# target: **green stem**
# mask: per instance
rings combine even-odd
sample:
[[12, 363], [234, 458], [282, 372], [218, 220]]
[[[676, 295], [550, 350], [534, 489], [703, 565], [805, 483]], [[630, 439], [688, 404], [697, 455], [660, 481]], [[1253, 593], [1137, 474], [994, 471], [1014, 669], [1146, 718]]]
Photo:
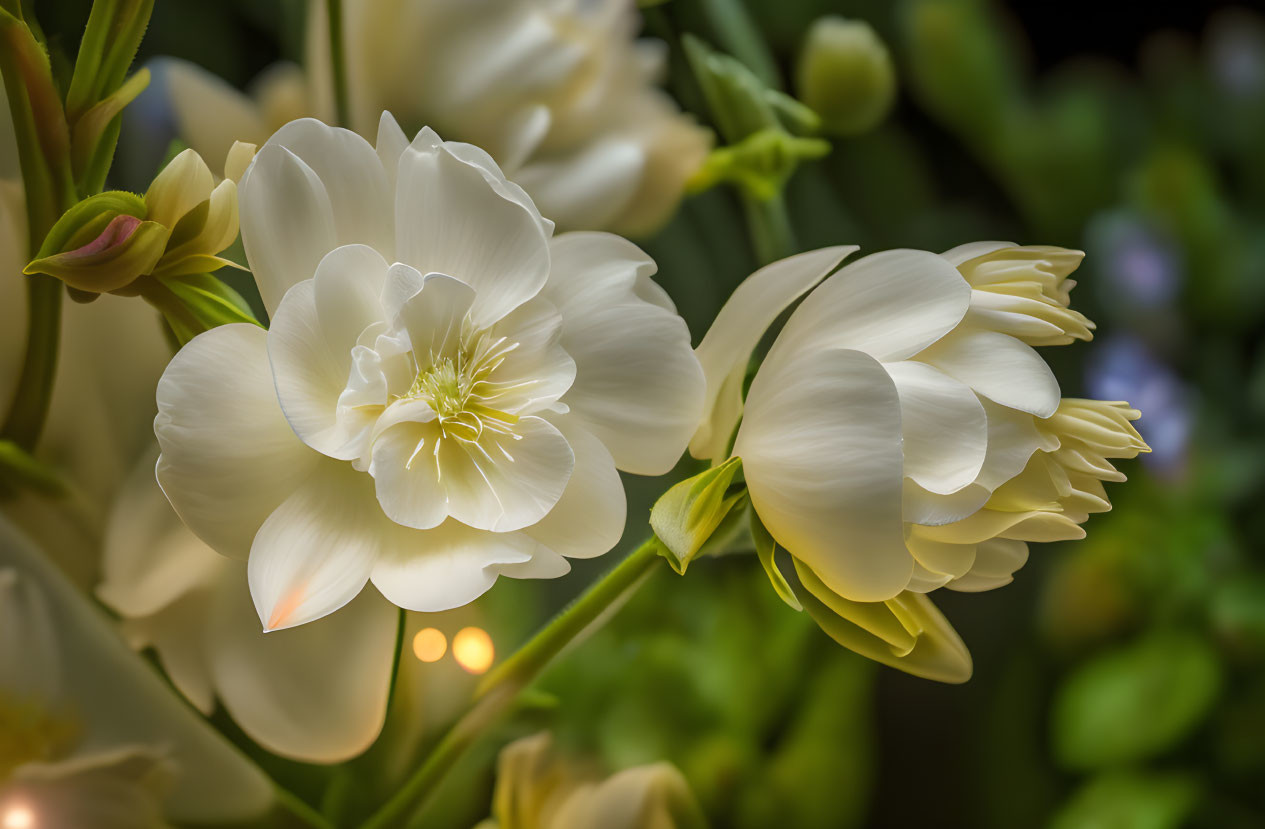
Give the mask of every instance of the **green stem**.
[[361, 829], [386, 829], [407, 825], [409, 816], [420, 812], [445, 776], [480, 735], [509, 709], [516, 698], [564, 648], [617, 609], [621, 600], [631, 594], [659, 559], [656, 540], [652, 538], [644, 543], [564, 610], [522, 647], [485, 677], [465, 711], [421, 765], [388, 802], [361, 825]]
[[797, 246], [783, 194], [779, 193], [771, 198], [763, 199], [744, 193], [743, 200], [745, 214], [758, 264], [762, 266], [796, 253]]
[[333, 87], [337, 120], [340, 126], [351, 128], [350, 110], [346, 68], [345, 45], [343, 30], [342, 0], [327, 0], [326, 5]]
[[300, 820], [306, 826], [316, 829], [334, 829], [332, 824], [316, 810], [292, 792], [274, 783], [274, 792], [277, 805], [285, 812]]
[[702, 0], [702, 5], [710, 24], [724, 49], [740, 61], [768, 87], [775, 89], [780, 87], [779, 73], [774, 59], [758, 27], [752, 19], [748, 10], [741, 0]]

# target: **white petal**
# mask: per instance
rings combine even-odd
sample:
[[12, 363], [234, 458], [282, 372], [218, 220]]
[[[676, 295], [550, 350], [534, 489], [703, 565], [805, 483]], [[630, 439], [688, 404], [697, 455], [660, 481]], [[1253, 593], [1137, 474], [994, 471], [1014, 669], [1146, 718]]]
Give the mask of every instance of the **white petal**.
[[987, 456], [976, 483], [992, 491], [1020, 473], [1024, 469], [1032, 455], [1038, 448], [1055, 449], [1056, 445], [1045, 442], [1037, 428], [1035, 419], [1030, 414], [1000, 405], [988, 400], [982, 400], [988, 418], [989, 440]]
[[956, 267], [961, 265], [970, 260], [1007, 247], [1015, 247], [1013, 242], [982, 241], [981, 242], [965, 243], [939, 254]]
[[410, 143], [391, 112], [383, 111], [380, 117], [375, 149], [378, 155], [390, 186], [394, 190], [400, 156]]
[[498, 388], [491, 403], [496, 410], [519, 415], [540, 412], [553, 404], [573, 385], [577, 370], [574, 360], [561, 345], [560, 338], [563, 320], [559, 311], [547, 300], [537, 297], [521, 306], [494, 326], [490, 333], [492, 337], [506, 337], [508, 341], [517, 344], [488, 378], [489, 386]]
[[384, 721], [394, 658], [397, 611], [373, 591], [365, 591], [339, 612], [296, 628], [265, 633], [260, 629], [251, 601], [244, 567], [235, 567], [220, 583], [209, 620], [209, 659], [218, 694], [232, 718], [250, 737], [271, 752], [305, 762], [338, 763], [361, 753], [375, 741]]
[[[477, 297], [474, 289], [457, 279], [441, 274], [432, 273], [423, 277], [422, 288], [402, 303], [394, 319], [407, 330], [412, 350], [423, 360], [426, 355], [453, 356], [458, 345], [464, 319]], [[396, 264], [396, 268], [407, 267]]]
[[158, 453], [156, 447], [145, 454], [124, 483], [123, 488], [111, 510], [101, 560], [102, 580], [97, 589], [98, 596], [124, 617], [139, 617], [154, 613], [193, 590], [213, 583], [225, 561], [183, 525], [158, 486], [153, 472]]
[[335, 248], [320, 261], [313, 279], [301, 282], [289, 290], [274, 313], [268, 336], [268, 352], [280, 405], [293, 431], [309, 446], [326, 455], [343, 460], [358, 458], [364, 450], [355, 419], [339, 416], [339, 398], [348, 384], [353, 362], [353, 350], [363, 330], [384, 318], [379, 297], [386, 279], [387, 263], [376, 250], [359, 244]]
[[923, 363], [911, 361], [900, 361], [884, 365], [897, 387], [900, 400], [904, 466], [904, 474], [922, 487], [934, 493], [947, 494], [957, 492], [974, 481], [979, 473], [986, 455], [988, 430], [985, 412], [976, 394], [964, 385]]
[[682, 319], [658, 300], [650, 278], [656, 266], [638, 247], [616, 236], [599, 233], [571, 233], [554, 238], [552, 249], [554, 266], [544, 294], [563, 314], [562, 345], [576, 362], [576, 380], [563, 399], [582, 424], [607, 446], [620, 469], [640, 474], [659, 475], [674, 467], [700, 420], [705, 386], [702, 370], [691, 349], [689, 333]]
[[395, 533], [383, 555], [375, 565], [372, 574], [373, 583], [386, 598], [398, 606], [413, 610], [429, 612], [447, 610], [468, 604], [488, 590], [496, 580], [500, 566], [530, 561], [537, 544], [523, 533], [494, 533], [473, 529], [452, 520], [434, 529], [419, 531], [401, 529]]
[[507, 532], [531, 526], [543, 518], [561, 498], [572, 473], [575, 457], [565, 438], [553, 425], [539, 417], [526, 416], [513, 427], [514, 437], [486, 431], [478, 444], [460, 444], [452, 440], [444, 440], [440, 460], [450, 516], [472, 527], [497, 532]]
[[382, 418], [385, 428], [373, 443], [369, 473], [374, 479], [376, 496], [384, 514], [397, 524], [416, 529], [428, 529], [436, 527], [448, 517], [448, 498], [437, 448], [442, 435], [438, 424], [433, 423], [434, 413], [427, 407], [418, 410], [419, 415], [429, 415], [429, 420], [413, 420], [402, 410], [404, 400], [393, 405]]
[[627, 504], [623, 485], [611, 454], [601, 442], [569, 416], [556, 416], [551, 418], [567, 440], [575, 455], [575, 464], [570, 481], [558, 502], [544, 518], [526, 529], [526, 533], [554, 552], [569, 557], [587, 558], [605, 553], [614, 547], [622, 536], [626, 520]]
[[394, 231], [392, 189], [379, 154], [366, 140], [350, 130], [329, 126], [315, 119], [303, 118], [286, 124], [274, 133], [265, 146], [282, 146], [302, 160], [321, 180], [331, 204], [338, 245], [363, 244], [388, 253], [394, 249]]
[[901, 439], [900, 406], [895, 385], [879, 362], [858, 351], [830, 349], [803, 353], [771, 374], [767, 362], [753, 381], [747, 401], [747, 411], [733, 452], [742, 458], [753, 507], [776, 540], [794, 556], [810, 566], [833, 591], [850, 600], [870, 602], [890, 599], [906, 587], [914, 564], [904, 544], [901, 517]]
[[215, 711], [215, 692], [207, 655], [208, 625], [208, 612], [214, 587], [225, 570], [243, 568], [244, 564], [215, 555], [182, 526], [180, 528], [193, 543], [200, 545], [220, 565], [209, 582], [180, 595], [178, 599], [150, 615], [122, 619], [119, 624], [123, 636], [135, 650], [151, 647], [155, 650], [171, 683], [202, 713], [209, 715]]
[[175, 113], [179, 135], [193, 149], [217, 169], [224, 161], [235, 140], [261, 144], [268, 136], [268, 127], [257, 104], [244, 94], [222, 79], [187, 61], [162, 57], [149, 64], [155, 75], [155, 87], [165, 86], [166, 95]]
[[341, 462], [325, 461], [313, 469], [303, 484], [268, 517], [256, 536], [248, 562], [250, 589], [258, 615], [266, 631], [280, 630], [318, 619], [343, 607], [362, 590], [377, 557], [386, 520], [373, 497], [371, 478]]
[[256, 532], [272, 511], [308, 476], [319, 456], [301, 443], [288, 425], [278, 404], [266, 352], [266, 331], [248, 323], [217, 327], [194, 338], [173, 358], [157, 387], [158, 412], [153, 425], [162, 452], [157, 465], [157, 478], [173, 507], [194, 533], [223, 555], [246, 557]]
[[478, 294], [470, 319], [476, 328], [487, 327], [539, 292], [549, 274], [549, 250], [546, 237], [533, 211], [499, 193], [482, 169], [460, 159], [442, 146], [426, 151], [416, 150], [416, 142], [400, 158], [396, 203], [397, 258], [424, 273], [444, 273], [471, 285]]
[[980, 592], [997, 588], [1013, 581], [1013, 574], [1025, 564], [1028, 558], [1029, 550], [1027, 542], [998, 538], [985, 541], [978, 545], [975, 561], [969, 573], [951, 582], [947, 586], [951, 589], [963, 592]]
[[918, 355], [917, 360], [933, 365], [996, 403], [1043, 418], [1052, 415], [1058, 406], [1060, 391], [1058, 383], [1049, 367], [1034, 349], [1013, 337], [996, 332], [976, 329], [961, 328]]
[[929, 252], [912, 250], [891, 250], [870, 255], [847, 265], [812, 292], [791, 317], [769, 356], [780, 350], [833, 347], [860, 350], [883, 362], [909, 358], [941, 338], [961, 322], [969, 306], [971, 291], [964, 279], [946, 260]]
[[598, 228], [610, 226], [635, 196], [646, 163], [645, 150], [638, 142], [614, 137], [590, 143], [578, 152], [556, 158], [544, 158], [531, 161], [516, 172], [516, 179], [530, 192], [543, 213], [565, 228]]
[[956, 578], [963, 576], [970, 570], [976, 559], [976, 544], [958, 544], [933, 540], [924, 536], [917, 527], [913, 527], [907, 536], [906, 543], [908, 549], [918, 563], [931, 572], [950, 576]]
[[324, 255], [338, 245], [333, 209], [324, 185], [314, 171], [288, 149], [274, 145], [264, 145], [242, 177], [239, 190], [240, 230], [246, 255], [268, 314], [274, 313], [286, 291], [300, 282], [311, 278]]
[[847, 256], [856, 250], [857, 246], [839, 246], [804, 253], [775, 262], [758, 270], [742, 282], [723, 306], [695, 352], [703, 369], [707, 390], [702, 424], [691, 440], [690, 453], [697, 458], [717, 458], [724, 450], [741, 413], [741, 383], [753, 351], [768, 328], [789, 305], [822, 280]]

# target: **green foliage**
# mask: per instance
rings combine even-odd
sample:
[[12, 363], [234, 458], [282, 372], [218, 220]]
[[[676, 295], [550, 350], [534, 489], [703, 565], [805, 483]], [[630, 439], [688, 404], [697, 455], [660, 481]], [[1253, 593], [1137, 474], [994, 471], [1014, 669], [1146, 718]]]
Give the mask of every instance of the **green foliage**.
[[1177, 774], [1144, 774], [1112, 772], [1093, 778], [1077, 791], [1071, 800], [1060, 809], [1050, 824], [1050, 829], [1176, 829], [1184, 825], [1195, 805], [1199, 792], [1198, 783], [1189, 776]]
[[1058, 760], [1068, 768], [1086, 770], [1109, 768], [1150, 759], [1175, 747], [1200, 725], [1217, 699], [1222, 685], [1222, 670], [1215, 651], [1202, 637], [1186, 631], [1156, 631], [1133, 643], [1097, 657], [1078, 668], [1060, 686], [1053, 711], [1054, 745]]

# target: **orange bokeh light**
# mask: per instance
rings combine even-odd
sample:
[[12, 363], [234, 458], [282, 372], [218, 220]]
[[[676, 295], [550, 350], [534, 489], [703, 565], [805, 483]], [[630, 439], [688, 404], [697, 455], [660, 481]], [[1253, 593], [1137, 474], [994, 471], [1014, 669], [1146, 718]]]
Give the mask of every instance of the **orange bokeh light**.
[[494, 660], [495, 650], [491, 637], [482, 628], [468, 627], [459, 631], [453, 638], [453, 655], [460, 666], [468, 672], [474, 674], [482, 674], [490, 668]]
[[3, 810], [2, 817], [0, 817], [0, 828], [5, 829], [35, 829], [36, 825], [35, 813], [28, 807], [21, 805], [13, 805]]
[[412, 643], [413, 652], [420, 661], [427, 663], [439, 662], [447, 651], [447, 637], [437, 629], [428, 627], [417, 632], [413, 638]]

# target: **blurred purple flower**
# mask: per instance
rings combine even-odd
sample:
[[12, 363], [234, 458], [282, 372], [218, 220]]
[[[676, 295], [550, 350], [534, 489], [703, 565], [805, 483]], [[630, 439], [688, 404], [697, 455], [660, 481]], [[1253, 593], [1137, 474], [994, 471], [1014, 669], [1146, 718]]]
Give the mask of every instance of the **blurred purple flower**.
[[1177, 296], [1182, 278], [1180, 256], [1174, 243], [1168, 236], [1139, 217], [1127, 211], [1114, 211], [1095, 216], [1086, 233], [1092, 261], [1096, 261], [1099, 278], [1094, 281], [1104, 308], [1146, 311], [1168, 308]]
[[1130, 335], [1115, 335], [1104, 340], [1093, 349], [1086, 366], [1086, 382], [1089, 395], [1097, 399], [1127, 401], [1143, 413], [1136, 425], [1153, 452], [1142, 456], [1144, 462], [1160, 477], [1173, 480], [1183, 477], [1193, 418], [1192, 391], [1169, 366], [1157, 358], [1142, 340]]

